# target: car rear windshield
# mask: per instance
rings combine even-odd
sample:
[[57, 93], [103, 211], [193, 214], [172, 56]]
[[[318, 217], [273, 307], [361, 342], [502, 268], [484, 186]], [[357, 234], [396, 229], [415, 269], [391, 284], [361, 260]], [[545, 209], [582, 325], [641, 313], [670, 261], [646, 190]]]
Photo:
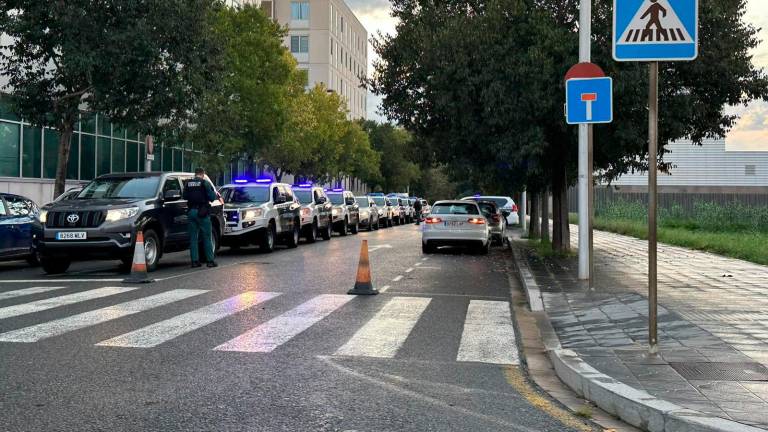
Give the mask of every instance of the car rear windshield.
[[497, 213], [497, 206], [493, 204], [489, 203], [479, 203], [478, 205], [485, 216], [490, 216]]
[[337, 193], [328, 193], [329, 200], [330, 200], [332, 204], [336, 205], [340, 205], [344, 204], [344, 201], [343, 194]]
[[296, 197], [298, 197], [300, 203], [305, 204], [309, 204], [313, 202], [312, 193], [313, 192], [309, 189], [294, 189], [294, 193]]
[[458, 215], [475, 215], [479, 214], [477, 205], [473, 204], [468, 204], [455, 203], [453, 204], [437, 204], [432, 207], [432, 214], [445, 215], [449, 215], [453, 214]]
[[385, 206], [386, 204], [385, 198], [383, 197], [373, 197], [373, 199], [377, 206]]
[[77, 199], [124, 199], [137, 198], [139, 199], [156, 197], [157, 194], [160, 177], [142, 177], [138, 178], [120, 177], [105, 178], [95, 179], [90, 183], [77, 195]]
[[239, 186], [235, 187], [223, 188], [221, 192], [223, 198], [226, 203], [241, 204], [248, 203], [261, 204], [269, 202], [270, 198], [270, 188], [266, 186]]
[[363, 197], [357, 197], [356, 200], [359, 206], [365, 208], [369, 207], [369, 202], [367, 198]]

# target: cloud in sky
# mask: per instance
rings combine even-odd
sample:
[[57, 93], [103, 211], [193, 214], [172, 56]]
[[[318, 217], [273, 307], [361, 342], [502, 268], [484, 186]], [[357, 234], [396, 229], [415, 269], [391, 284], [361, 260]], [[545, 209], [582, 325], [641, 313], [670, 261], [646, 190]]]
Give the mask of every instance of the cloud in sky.
[[[728, 150], [756, 150], [760, 149], [768, 151], [768, 102], [758, 101], [745, 108], [740, 107], [729, 110], [738, 113], [742, 117], [732, 131], [725, 137]], [[389, 0], [347, 0], [348, 4], [368, 31], [370, 38], [380, 32], [384, 34], [394, 34], [397, 20], [391, 17], [389, 11], [391, 6]], [[768, 69], [768, 13], [766, 13], [766, 0], [749, 0], [747, 6], [747, 12], [744, 19], [761, 30], [758, 37], [762, 42], [753, 52], [755, 66]], [[375, 112], [381, 101], [381, 97], [368, 94], [368, 115], [369, 119], [385, 120]], [[371, 65], [376, 56], [369, 47], [369, 74], [372, 69]]]

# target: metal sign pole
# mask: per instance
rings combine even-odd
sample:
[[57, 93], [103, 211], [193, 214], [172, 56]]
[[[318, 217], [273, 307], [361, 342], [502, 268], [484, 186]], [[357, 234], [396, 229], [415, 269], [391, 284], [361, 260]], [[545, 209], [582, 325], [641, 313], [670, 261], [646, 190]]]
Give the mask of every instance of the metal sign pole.
[[594, 167], [594, 157], [593, 159], [594, 151], [594, 134], [593, 125], [590, 123], [588, 130], [588, 216], [588, 245], [589, 267], [589, 287], [593, 289], [595, 276], [594, 271], [594, 258], [593, 235], [594, 209], [594, 183], [593, 179]]
[[648, 302], [649, 306], [649, 352], [655, 355], [658, 351], [657, 324], [657, 204], [657, 165], [658, 143], [658, 79], [659, 75], [658, 62], [651, 62], [649, 66], [649, 163], [648, 190], [648, 240], [649, 250], [648, 254], [649, 262], [648, 282], [649, 286]]
[[[579, 228], [578, 257], [578, 279], [583, 280], [590, 279], [588, 237], [589, 226], [588, 205], [588, 177], [592, 177], [588, 174], [588, 156], [589, 126], [585, 124], [579, 124], [578, 139], [578, 222]], [[589, 63], [591, 59], [591, 0], [581, 0], [579, 18], [579, 63]]]

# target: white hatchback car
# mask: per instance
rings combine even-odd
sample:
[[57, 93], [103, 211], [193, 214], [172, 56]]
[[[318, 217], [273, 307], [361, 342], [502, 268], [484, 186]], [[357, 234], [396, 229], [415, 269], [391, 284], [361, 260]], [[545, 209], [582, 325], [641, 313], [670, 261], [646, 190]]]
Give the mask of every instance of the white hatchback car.
[[507, 226], [519, 224], [518, 206], [511, 197], [505, 196], [492, 196], [476, 195], [463, 198], [463, 200], [482, 201], [492, 201], [496, 203], [499, 208], [503, 211], [509, 212], [509, 215], [505, 217]]
[[434, 203], [422, 226], [422, 253], [432, 253], [440, 246], [457, 246], [470, 247], [475, 252], [481, 254], [488, 254], [491, 243], [491, 236], [488, 222], [476, 202], [464, 200], [454, 200], [452, 201], [438, 201]]

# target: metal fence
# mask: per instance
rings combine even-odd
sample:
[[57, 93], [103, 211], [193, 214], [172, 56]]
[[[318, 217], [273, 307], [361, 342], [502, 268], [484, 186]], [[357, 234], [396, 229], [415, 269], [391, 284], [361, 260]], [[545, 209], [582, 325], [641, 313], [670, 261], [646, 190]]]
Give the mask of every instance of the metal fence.
[[[676, 193], [658, 193], [658, 200], [659, 209], [670, 209], [674, 206], [680, 207], [685, 215], [693, 215], [694, 205], [698, 203], [712, 203], [725, 206], [735, 203], [751, 207], [768, 207], [768, 193]], [[646, 192], [622, 192], [610, 187], [595, 187], [594, 204], [596, 209], [602, 208], [607, 204], [617, 201], [632, 202], [639, 202], [647, 205], [648, 197]], [[568, 195], [569, 212], [578, 212], [578, 190], [570, 187]]]

